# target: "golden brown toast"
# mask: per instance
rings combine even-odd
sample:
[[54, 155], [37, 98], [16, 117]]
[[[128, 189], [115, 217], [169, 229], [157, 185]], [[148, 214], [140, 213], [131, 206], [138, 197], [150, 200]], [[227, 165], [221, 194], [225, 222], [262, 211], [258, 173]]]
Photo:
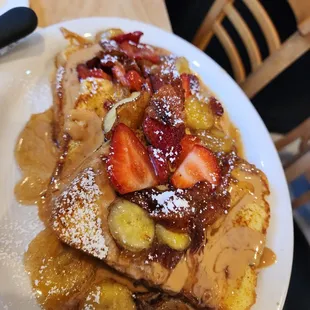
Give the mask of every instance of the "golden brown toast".
[[[236, 172], [241, 184], [250, 177], [253, 183], [250, 191], [247, 187], [241, 192], [233, 193], [233, 198], [236, 202], [227, 215], [222, 217], [213, 225], [208, 228], [206, 233], [208, 241], [201, 253], [192, 254], [188, 250], [173, 270], [167, 269], [157, 262], [143, 261], [138, 257], [126, 255], [115, 242], [109, 230], [107, 221], [110, 205], [115, 198], [115, 193], [110, 184], [105, 171], [102, 156], [107, 150], [103, 147], [92, 158], [89, 163], [83, 165], [74, 179], [55, 200], [53, 205], [52, 220], [53, 228], [61, 240], [73, 247], [81, 250], [102, 260], [115, 269], [135, 279], [145, 281], [152, 286], [159, 287], [170, 294], [180, 294], [196, 306], [226, 309], [248, 309], [255, 301], [255, 290], [257, 274], [256, 268], [265, 242], [265, 236], [269, 221], [269, 207], [265, 200], [265, 196], [268, 192], [265, 177], [247, 164], [243, 164]], [[256, 260], [252, 261], [254, 251], [258, 252]]]
[[102, 260], [116, 270], [153, 287], [191, 303], [195, 307], [200, 308], [241, 310], [250, 308], [255, 302], [256, 296], [255, 291], [257, 275], [257, 268], [265, 243], [265, 238], [270, 216], [269, 206], [265, 199], [269, 192], [266, 178], [263, 173], [244, 161], [239, 160], [232, 173], [234, 181], [230, 183], [227, 189], [230, 193], [230, 208], [213, 223], [203, 227], [204, 243], [199, 251], [188, 250], [181, 252], [172, 252], [172, 258], [176, 258], [176, 263], [168, 266], [148, 253], [136, 254], [123, 249], [115, 240], [109, 228], [108, 217], [111, 210], [111, 204], [117, 199], [117, 194], [109, 182], [105, 160], [109, 150], [109, 144], [103, 144], [102, 120], [106, 113], [103, 102], [109, 100], [117, 101], [129, 95], [125, 89], [107, 80], [87, 79], [80, 85], [76, 72], [72, 74], [72, 68], [79, 63], [90, 59], [98, 51], [99, 45], [90, 44], [85, 48], [77, 47], [63, 64], [59, 60], [55, 95], [56, 134], [61, 153], [50, 191], [51, 226], [62, 241], [73, 247]]

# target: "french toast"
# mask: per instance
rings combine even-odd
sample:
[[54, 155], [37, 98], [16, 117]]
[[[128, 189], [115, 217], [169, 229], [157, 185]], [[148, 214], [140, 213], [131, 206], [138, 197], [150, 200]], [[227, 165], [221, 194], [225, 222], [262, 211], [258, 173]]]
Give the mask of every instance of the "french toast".
[[[141, 32], [125, 34], [115, 30], [101, 33], [99, 43], [93, 43], [63, 29], [66, 36], [72, 40], [68, 48], [56, 62], [57, 69], [54, 86], [55, 138], [58, 142], [60, 155], [48, 193], [49, 209], [51, 213], [50, 224], [60, 240], [73, 247], [99, 259], [118, 271], [184, 303], [184, 307], [207, 309], [248, 309], [255, 303], [256, 295], [255, 291], [259, 262], [264, 248], [270, 213], [266, 198], [269, 193], [268, 182], [264, 174], [241, 158], [241, 151], [222, 106], [204, 87], [198, 77], [191, 73], [185, 58], [160, 53], [156, 48], [140, 43]], [[151, 304], [141, 302], [140, 307], [147, 309]]]

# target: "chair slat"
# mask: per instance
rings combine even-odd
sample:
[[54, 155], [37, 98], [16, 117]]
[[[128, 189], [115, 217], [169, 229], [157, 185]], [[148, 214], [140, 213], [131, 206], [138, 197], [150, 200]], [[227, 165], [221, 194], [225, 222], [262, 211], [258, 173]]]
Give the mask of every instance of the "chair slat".
[[267, 58], [259, 68], [248, 76], [246, 81], [240, 85], [249, 98], [251, 98], [257, 93], [273, 79], [296, 60], [306, 52], [310, 49], [310, 35], [305, 37], [301, 36], [299, 32], [296, 32], [291, 36], [284, 42], [280, 48]]
[[230, 2], [229, 4], [228, 4], [224, 7], [224, 11], [231, 22], [232, 23], [239, 34], [247, 50], [250, 59], [251, 65], [252, 70], [256, 70], [262, 62], [261, 54], [259, 50], [258, 46], [253, 35], [251, 31], [239, 13]]
[[255, 18], [261, 29], [266, 39], [270, 54], [272, 53], [279, 48], [281, 44], [279, 36], [275, 27], [269, 16], [264, 8], [261, 3], [257, 0], [243, 0], [243, 1], [251, 12]]
[[238, 83], [242, 83], [245, 79], [245, 70], [240, 56], [237, 49], [229, 35], [224, 28], [219, 22], [215, 22], [213, 26], [213, 30], [216, 36], [219, 40], [223, 46], [231, 62], [235, 78]]
[[294, 141], [299, 138], [306, 138], [307, 134], [309, 135], [310, 133], [310, 118], [308, 118], [298, 126], [288, 133], [282, 138], [275, 142], [275, 145], [278, 151], [279, 151]]
[[221, 22], [224, 16], [222, 13], [224, 6], [228, 3], [233, 2], [233, 0], [216, 0], [205, 17], [199, 28], [196, 33], [192, 43], [200, 49], [203, 50], [205, 49], [212, 37], [214, 33], [213, 30], [213, 26], [216, 21], [217, 21]]
[[288, 183], [294, 180], [305, 172], [310, 169], [310, 148], [307, 150], [302, 154], [300, 156], [299, 154], [294, 158], [292, 159], [292, 163], [285, 166], [285, 172]]
[[310, 191], [307, 191], [307, 192], [303, 194], [299, 197], [293, 200], [292, 205], [293, 209], [297, 208], [309, 202], [310, 200]]

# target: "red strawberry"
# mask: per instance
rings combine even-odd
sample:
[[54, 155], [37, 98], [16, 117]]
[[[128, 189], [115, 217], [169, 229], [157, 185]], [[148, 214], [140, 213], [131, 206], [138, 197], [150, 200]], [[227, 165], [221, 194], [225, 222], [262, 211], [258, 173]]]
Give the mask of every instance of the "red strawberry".
[[124, 124], [120, 123], [115, 128], [112, 137], [110, 150], [107, 161], [107, 171], [111, 182], [117, 191], [121, 194], [123, 194], [151, 187], [158, 184], [153, 168], [146, 149], [136, 136], [132, 130]]
[[186, 98], [195, 93], [199, 92], [200, 88], [199, 80], [196, 75], [184, 73], [179, 77], [181, 77], [183, 89], [184, 89], [185, 97]]
[[149, 142], [152, 146], [161, 150], [168, 153], [171, 147], [176, 147], [180, 142], [185, 133], [185, 128], [184, 124], [180, 124], [179, 126], [175, 127], [165, 125], [158, 121], [148, 116], [147, 116], [143, 123], [143, 130], [146, 137]]
[[201, 141], [197, 136], [189, 135], [185, 135], [181, 141], [180, 143], [181, 147], [181, 151], [178, 157], [177, 162], [177, 166], [179, 166], [183, 161], [195, 145], [199, 145], [201, 142]]
[[153, 93], [152, 85], [149, 77], [145, 79], [144, 82], [142, 89], [143, 89], [151, 94], [150, 95], [154, 94]]
[[118, 63], [112, 67], [112, 69], [113, 77], [118, 81], [124, 86], [129, 86], [129, 83], [126, 77], [126, 73], [125, 69], [122, 64]]
[[135, 56], [136, 59], [143, 59], [151, 61], [151, 62], [156, 64], [159, 63], [160, 59], [159, 55], [157, 54], [156, 53], [152, 47], [146, 44], [139, 44], [138, 49], [138, 51]]
[[89, 77], [100, 78], [110, 80], [112, 80], [111, 76], [106, 73], [101, 69], [94, 68], [92, 69], [88, 69], [86, 65], [80, 64], [77, 67], [77, 71], [79, 79], [85, 79]]
[[133, 91], [139, 91], [141, 90], [144, 83], [144, 80], [137, 71], [133, 70], [131, 70], [126, 73], [125, 77], [127, 80], [130, 86], [130, 89]]
[[224, 114], [224, 110], [222, 105], [216, 98], [212, 97], [210, 99], [210, 106], [212, 110], [213, 113], [218, 116], [222, 116]]
[[165, 81], [160, 77], [158, 75], [152, 74], [150, 76], [150, 80], [155, 94], [161, 87], [165, 85]]
[[154, 148], [150, 145], [148, 148], [149, 155], [155, 171], [155, 173], [157, 177], [160, 184], [164, 184], [168, 182], [169, 170], [168, 163], [166, 159], [165, 154], [160, 149]]
[[182, 124], [184, 121], [184, 102], [177, 92], [175, 88], [171, 85], [164, 85], [153, 95], [150, 102], [150, 106], [154, 108], [158, 117], [163, 124], [167, 125], [176, 126]]
[[136, 45], [133, 42], [125, 41], [120, 44], [121, 49], [129, 58], [133, 58], [136, 60], [142, 60], [142, 59], [151, 61], [153, 63], [158, 63], [160, 59], [160, 58], [150, 46], [143, 44]]
[[95, 69], [90, 69], [89, 72], [90, 76], [96, 78], [100, 78], [110, 80], [112, 80], [112, 77], [106, 73], [101, 69], [93, 68]]
[[111, 40], [113, 40], [120, 44], [121, 43], [125, 41], [131, 41], [137, 44], [139, 43], [140, 39], [143, 34], [144, 33], [140, 31], [136, 31], [134, 32], [133, 32], [122, 34], [119, 35], [111, 38]]
[[211, 151], [204, 147], [200, 145], [195, 145], [188, 155], [174, 173], [171, 179], [173, 186], [180, 188], [189, 188], [193, 186], [197, 183], [201, 181], [207, 181], [214, 185], [218, 185], [220, 180], [220, 169], [215, 156]]
[[78, 64], [76, 69], [78, 74], [78, 78], [81, 79], [86, 79], [89, 75], [89, 70], [86, 65], [82, 64]]

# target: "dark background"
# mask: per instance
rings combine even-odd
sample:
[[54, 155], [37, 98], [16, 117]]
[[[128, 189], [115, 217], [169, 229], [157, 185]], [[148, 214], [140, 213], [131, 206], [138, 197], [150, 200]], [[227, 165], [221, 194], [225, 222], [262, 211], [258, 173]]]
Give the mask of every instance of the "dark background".
[[[251, 100], [270, 131], [284, 133], [295, 127], [306, 118], [310, 116], [310, 52], [308, 52], [283, 72]], [[299, 228], [295, 224], [294, 228], [295, 238], [294, 259], [290, 286], [284, 310], [310, 310], [310, 248]], [[189, 41], [193, 39], [195, 33], [214, 0], [166, 0], [166, 3], [174, 33]], [[260, 0], [267, 11], [278, 31], [282, 42], [296, 31], [296, 21], [292, 10], [287, 2], [283, 0]], [[267, 44], [259, 27], [251, 14], [241, 0], [236, 0], [234, 4], [250, 27], [259, 45], [263, 58], [268, 56]], [[205, 52], [225, 69], [232, 76], [232, 68], [224, 50], [217, 39], [213, 37], [206, 49]], [[248, 56], [240, 38], [228, 20], [224, 19], [223, 24], [237, 46], [245, 65], [246, 71], [249, 72], [250, 65]]]
[[[282, 73], [276, 78], [251, 100], [264, 121], [268, 129], [273, 132], [285, 133], [296, 126], [310, 115], [310, 52], [307, 52], [290, 67]], [[174, 33], [191, 42], [195, 33], [214, 0], [166, 0], [166, 3]], [[278, 31], [281, 41], [285, 41], [288, 37], [296, 31], [296, 21], [292, 10], [287, 2], [283, 0], [260, 0], [264, 6]], [[254, 18], [241, 0], [236, 0], [234, 4], [251, 29], [256, 39], [261, 51], [263, 59], [268, 56], [268, 50], [266, 42], [262, 33]], [[207, 47], [205, 52], [225, 69], [228, 73], [232, 75], [232, 68], [223, 48], [216, 37], [214, 36]], [[229, 20], [225, 17], [223, 24], [237, 46], [248, 74], [250, 71], [250, 62], [245, 48], [238, 34]]]

